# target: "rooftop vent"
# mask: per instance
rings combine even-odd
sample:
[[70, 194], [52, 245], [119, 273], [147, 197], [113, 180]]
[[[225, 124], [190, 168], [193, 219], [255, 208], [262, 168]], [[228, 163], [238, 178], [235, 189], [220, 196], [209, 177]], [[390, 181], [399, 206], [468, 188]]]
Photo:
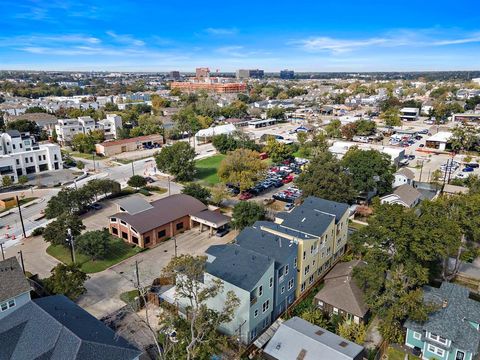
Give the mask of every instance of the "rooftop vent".
[[448, 299], [444, 299], [442, 303], [442, 308], [446, 308], [448, 305]]
[[344, 348], [348, 346], [348, 343], [344, 341], [343, 340], [340, 344], [339, 342], [339, 346]]
[[324, 331], [323, 330], [319, 330], [314, 333], [319, 336], [320, 336], [324, 334]]
[[307, 351], [304, 349], [302, 349], [299, 353], [296, 360], [303, 360], [305, 358]]

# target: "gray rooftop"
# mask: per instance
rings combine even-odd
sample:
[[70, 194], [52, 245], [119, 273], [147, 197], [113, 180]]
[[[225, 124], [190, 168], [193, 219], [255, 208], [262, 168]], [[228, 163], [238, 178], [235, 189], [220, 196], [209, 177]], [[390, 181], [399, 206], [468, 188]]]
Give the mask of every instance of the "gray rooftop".
[[[423, 323], [408, 320], [404, 326], [418, 332], [429, 331], [446, 338], [452, 341], [452, 347], [469, 351], [477, 355], [480, 342], [480, 333], [469, 321], [480, 324], [480, 303], [469, 298], [470, 291], [466, 288], [452, 283], [443, 282], [440, 288], [435, 288], [428, 286], [424, 287], [424, 301], [428, 303], [433, 303], [438, 306], [438, 310], [430, 314], [428, 320]], [[445, 299], [447, 303], [446, 307], [441, 307]]]
[[260, 254], [233, 244], [225, 245], [212, 245], [206, 251], [210, 258], [215, 258], [211, 261], [207, 262], [206, 267], [206, 272], [247, 291], [252, 291], [273, 262], [272, 258]]
[[322, 359], [329, 360], [344, 360], [361, 359], [364, 349], [363, 347], [358, 345], [324, 329], [310, 323], [298, 317], [294, 317], [281, 324], [279, 328], [265, 348], [264, 352], [275, 359], [284, 360], [293, 360], [297, 359], [310, 360], [318, 360]]
[[317, 236], [321, 236], [332, 222], [338, 223], [339, 221], [349, 209], [349, 204], [341, 203], [310, 196], [299, 206], [295, 207], [292, 211], [278, 214], [277, 217], [284, 220], [282, 223], [283, 226], [311, 234]]
[[315, 237], [310, 234], [305, 233], [297, 230], [288, 228], [276, 223], [271, 222], [267, 221], [257, 221], [254, 225], [259, 228], [268, 232], [272, 232], [284, 234], [293, 237], [304, 240], [315, 239]]
[[24, 293], [29, 292], [31, 288], [27, 280], [24, 275], [21, 267], [15, 257], [12, 257], [7, 259], [0, 262], [0, 303], [15, 297]]
[[98, 320], [64, 296], [56, 295], [31, 301], [14, 311], [0, 321], [0, 359], [19, 360], [48, 359], [97, 360], [134, 360], [142, 353]]
[[151, 204], [143, 198], [138, 195], [133, 195], [116, 200], [116, 204], [122, 208], [131, 215], [135, 215], [135, 214], [154, 208]]
[[248, 227], [241, 231], [236, 240], [237, 244], [242, 247], [273, 258], [278, 265], [282, 266], [287, 263], [289, 259], [297, 254], [297, 245], [286, 238], [275, 234], [270, 233], [262, 229], [260, 224], [255, 223], [252, 227]]
[[418, 200], [422, 198], [422, 194], [415, 188], [408, 184], [403, 184], [395, 189], [392, 193], [396, 195], [406, 204], [410, 207], [415, 204]]

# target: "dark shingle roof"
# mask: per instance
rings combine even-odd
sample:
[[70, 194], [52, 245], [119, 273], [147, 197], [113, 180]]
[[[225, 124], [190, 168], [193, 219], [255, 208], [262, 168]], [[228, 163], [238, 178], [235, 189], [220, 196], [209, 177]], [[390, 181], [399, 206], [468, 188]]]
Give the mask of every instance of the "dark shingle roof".
[[0, 262], [0, 302], [13, 298], [19, 295], [29, 291], [31, 289], [29, 284], [23, 273], [22, 269], [15, 257], [12, 257], [7, 259]]
[[288, 260], [292, 255], [297, 254], [297, 245], [286, 238], [273, 234], [261, 229], [259, 225], [256, 223], [251, 227], [246, 228], [240, 232], [236, 239], [236, 243], [243, 248], [245, 248], [275, 259], [276, 263], [281, 266], [289, 261]]
[[[440, 288], [435, 288], [428, 286], [424, 287], [424, 301], [428, 303], [433, 303], [437, 305], [439, 309], [428, 315], [428, 320], [423, 323], [420, 323], [409, 320], [404, 324], [408, 328], [420, 332], [424, 330], [434, 333], [452, 341], [452, 347], [469, 351], [477, 354], [480, 343], [480, 333], [469, 321], [480, 324], [480, 303], [469, 298], [469, 289], [452, 283], [443, 282]], [[447, 307], [441, 307], [445, 299], [447, 302]]]
[[363, 262], [359, 260], [354, 260], [349, 262], [339, 263], [328, 273], [324, 279], [325, 283], [324, 287], [315, 295], [315, 299], [319, 300], [355, 315], [361, 318], [363, 318], [368, 311], [368, 308], [364, 301], [364, 296], [362, 291], [352, 278], [353, 268], [357, 266], [363, 266]]
[[340, 203], [311, 196], [310, 196], [299, 206], [298, 206], [288, 213], [281, 213], [277, 215], [278, 218], [283, 219], [282, 225], [294, 229], [314, 235], [321, 236], [332, 222], [334, 220], [336, 224], [342, 218], [349, 208], [348, 204]]
[[233, 244], [215, 245], [209, 247], [206, 251], [207, 254], [216, 258], [212, 261], [206, 263], [206, 272], [247, 291], [251, 291], [269, 268], [273, 262], [272, 258], [260, 254]]
[[194, 214], [207, 209], [207, 206], [198, 200], [188, 195], [182, 194], [176, 194], [154, 201], [149, 204], [153, 207], [143, 211], [139, 212], [132, 215], [124, 212], [118, 213], [112, 216], [113, 217], [123, 220], [135, 228], [138, 232], [143, 233], [151, 230], [186, 216]]
[[0, 321], [0, 360], [66, 359], [79, 360], [131, 360], [137, 358], [142, 353], [121, 337], [117, 336], [112, 330], [64, 296], [57, 295], [31, 301], [14, 311]]

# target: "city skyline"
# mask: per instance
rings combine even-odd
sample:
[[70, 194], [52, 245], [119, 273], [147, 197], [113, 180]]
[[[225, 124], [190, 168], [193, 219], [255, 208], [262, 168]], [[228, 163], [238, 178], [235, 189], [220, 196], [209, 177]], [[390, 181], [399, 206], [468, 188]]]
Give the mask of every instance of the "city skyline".
[[235, 5], [211, 0], [201, 8], [193, 3], [181, 7], [176, 3], [158, 3], [146, 0], [140, 5], [122, 0], [109, 4], [102, 1], [54, 1], [33, 0], [18, 2], [7, 0], [1, 2], [0, 68], [12, 70], [61, 70], [84, 71], [94, 70], [117, 71], [192, 71], [198, 66], [208, 66], [213, 71], [218, 70], [228, 72], [241, 68], [261, 68], [268, 72], [278, 71], [285, 68], [301, 71], [414, 71], [475, 70], [480, 68], [480, 31], [475, 14], [480, 6], [464, 0], [455, 3], [455, 17], [451, 12], [451, 4], [444, 1], [433, 1], [386, 4], [346, 2], [296, 3], [282, 1], [263, 3], [248, 1]]

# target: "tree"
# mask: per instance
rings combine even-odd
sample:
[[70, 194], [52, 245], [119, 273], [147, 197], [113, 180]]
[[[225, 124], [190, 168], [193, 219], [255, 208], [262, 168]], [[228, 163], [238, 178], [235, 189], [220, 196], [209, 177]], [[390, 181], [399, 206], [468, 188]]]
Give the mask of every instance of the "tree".
[[117, 104], [111, 102], [107, 102], [104, 107], [105, 111], [118, 111], [119, 109], [117, 105]]
[[478, 130], [474, 126], [464, 125], [457, 125], [452, 131], [452, 135], [450, 139], [452, 149], [456, 151], [462, 151], [471, 150], [474, 146], [474, 145], [478, 144]]
[[366, 336], [366, 326], [362, 323], [357, 324], [357, 323], [345, 321], [339, 325], [338, 332], [339, 335], [346, 339], [354, 342], [360, 345], [364, 343]]
[[[217, 279], [208, 279], [202, 283], [198, 279], [203, 278], [206, 264], [206, 258], [198, 256], [194, 257], [190, 255], [183, 255], [173, 258], [165, 268], [163, 273], [165, 277], [176, 278], [176, 297], [177, 301], [186, 303], [188, 315], [186, 322], [187, 331], [181, 333], [183, 342], [181, 347], [186, 350], [186, 356], [180, 356], [176, 358], [185, 358], [188, 360], [203, 358], [202, 354], [211, 354], [212, 349], [216, 348], [218, 344], [219, 338], [215, 331], [220, 326], [233, 320], [235, 312], [238, 307], [240, 302], [233, 291], [225, 292], [221, 281]], [[207, 300], [218, 297], [219, 303], [215, 310], [207, 307]]]
[[86, 288], [84, 286], [85, 281], [89, 278], [86, 273], [80, 270], [80, 266], [76, 264], [67, 265], [63, 264], [59, 264], [51, 270], [51, 276], [43, 281], [46, 290], [51, 294], [63, 294], [72, 300], [76, 300], [81, 295], [86, 292]]
[[243, 102], [239, 100], [235, 100], [230, 104], [229, 105], [222, 108], [221, 111], [222, 115], [227, 118], [242, 118], [246, 116], [247, 115], [248, 105]]
[[217, 184], [212, 188], [211, 193], [210, 202], [218, 207], [224, 199], [227, 198], [228, 194], [226, 190], [224, 185], [221, 184]]
[[341, 162], [344, 168], [348, 170], [349, 174], [351, 175], [353, 187], [359, 192], [369, 192], [377, 190], [380, 195], [390, 192], [394, 176], [393, 177], [394, 169], [392, 165], [391, 166], [390, 156], [375, 150], [363, 150], [356, 147], [352, 147], [346, 153]]
[[144, 187], [147, 183], [146, 179], [142, 176], [138, 175], [134, 175], [128, 180], [127, 184], [132, 187], [139, 188]]
[[323, 313], [320, 309], [314, 307], [310, 307], [306, 309], [300, 314], [301, 318], [315, 325], [323, 328], [327, 328], [329, 326], [328, 321], [325, 317]]
[[234, 136], [232, 135], [224, 134], [221, 134], [213, 136], [212, 140], [212, 144], [219, 153], [225, 154], [230, 151], [235, 151], [238, 147], [238, 143]]
[[376, 129], [376, 123], [373, 121], [361, 119], [356, 121], [355, 120], [356, 131], [356, 135], [366, 136], [374, 134]]
[[6, 126], [7, 130], [16, 130], [20, 132], [28, 132], [32, 134], [35, 134], [39, 132], [39, 129], [36, 123], [33, 121], [28, 120], [24, 119], [20, 119], [14, 121], [8, 122]]
[[163, 147], [162, 150], [155, 155], [156, 164], [159, 170], [169, 173], [176, 177], [177, 180], [182, 181], [189, 181], [193, 180], [196, 171], [195, 166], [195, 151], [188, 143], [181, 141], [169, 147]]
[[274, 107], [267, 110], [267, 118], [273, 118], [279, 120], [283, 120], [285, 117], [285, 109], [278, 107]]
[[245, 227], [252, 226], [256, 221], [263, 220], [265, 216], [265, 208], [261, 205], [255, 202], [242, 201], [235, 205], [232, 214], [232, 223], [233, 228], [240, 230], [244, 229]]
[[280, 163], [286, 160], [293, 159], [293, 148], [289, 145], [278, 141], [274, 138], [269, 138], [265, 147], [264, 150], [269, 156], [272, 159], [273, 163]]
[[83, 224], [81, 219], [77, 216], [72, 215], [65, 213], [59, 216], [53, 221], [47, 224], [43, 233], [44, 240], [51, 243], [53, 245], [66, 245], [67, 229], [71, 229], [71, 232], [74, 237], [77, 237], [85, 227]]
[[267, 164], [260, 159], [258, 152], [246, 149], [238, 149], [228, 154], [226, 158], [222, 160], [218, 170], [218, 176], [222, 182], [227, 183], [237, 184], [241, 191], [251, 188], [255, 183], [264, 177], [267, 169]]
[[207, 204], [209, 199], [211, 195], [211, 192], [206, 188], [196, 183], [189, 183], [182, 189], [182, 193], [193, 197], [205, 204]]
[[85, 163], [79, 160], [76, 161], [76, 166], [79, 170], [83, 170], [85, 167]]
[[18, 177], [18, 183], [21, 185], [25, 185], [29, 181], [27, 176], [26, 175], [22, 175]]
[[357, 127], [356, 123], [350, 123], [341, 127], [341, 131], [342, 137], [350, 141], [352, 140], [355, 135], [356, 137], [357, 131]]
[[2, 178], [2, 185], [5, 187], [11, 186], [13, 183], [13, 182], [12, 178], [8, 175], [4, 175]]
[[92, 135], [80, 133], [75, 135], [72, 138], [71, 145], [73, 149], [82, 153], [91, 153], [95, 151], [95, 140]]
[[80, 189], [66, 188], [62, 189], [56, 196], [54, 196], [49, 200], [45, 209], [45, 214], [47, 219], [51, 219], [64, 214], [72, 215], [79, 212], [84, 211], [89, 204], [92, 203], [95, 196], [95, 191], [89, 186], [84, 186]]
[[97, 230], [95, 231], [89, 231], [82, 234], [75, 240], [75, 247], [79, 252], [88, 256], [93, 260], [102, 259], [106, 257], [108, 251], [108, 247], [110, 238], [110, 234], [105, 230]]
[[39, 106], [33, 106], [26, 109], [25, 113], [47, 113], [47, 111], [43, 108]]
[[396, 126], [401, 126], [402, 122], [400, 118], [400, 113], [398, 108], [390, 108], [381, 113], [380, 117], [384, 120], [384, 124], [387, 126], [395, 127]]
[[318, 154], [310, 163], [304, 172], [300, 175], [296, 181], [297, 186], [302, 190], [304, 196], [315, 196], [334, 201], [352, 203], [356, 197], [357, 193], [354, 189], [350, 175], [344, 169], [334, 155], [327, 151]]
[[336, 119], [334, 119], [330, 121], [330, 123], [325, 126], [325, 129], [327, 137], [332, 138], [340, 138], [341, 136], [341, 124], [340, 120]]

